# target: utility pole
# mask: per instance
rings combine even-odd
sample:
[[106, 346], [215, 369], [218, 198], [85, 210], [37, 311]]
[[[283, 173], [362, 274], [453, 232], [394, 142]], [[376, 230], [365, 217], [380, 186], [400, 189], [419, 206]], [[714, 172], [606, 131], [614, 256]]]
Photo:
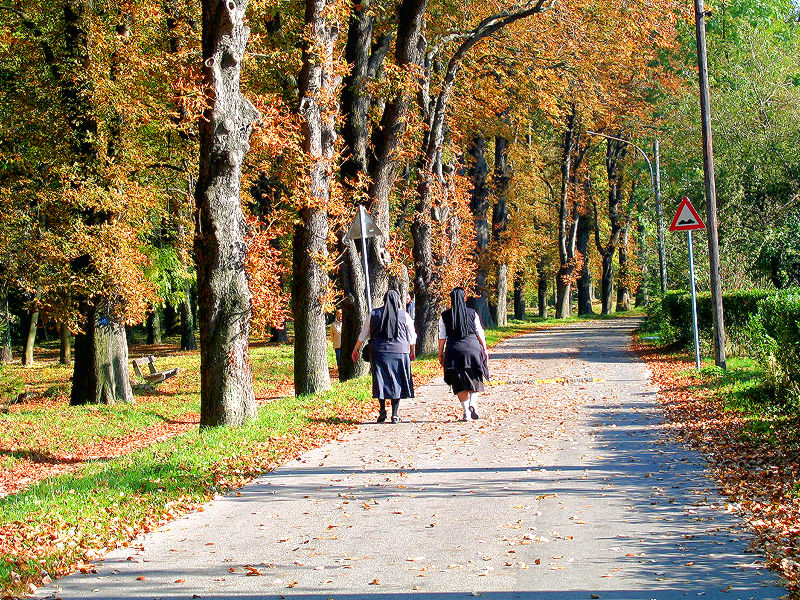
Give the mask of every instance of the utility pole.
[[654, 161], [654, 192], [657, 223], [658, 256], [659, 264], [660, 286], [662, 296], [667, 291], [667, 278], [666, 255], [663, 216], [661, 196], [660, 155], [660, 141], [656, 138], [653, 143]]
[[695, 0], [696, 31], [703, 144], [704, 166], [704, 177], [705, 181], [710, 274], [715, 350], [715, 364], [726, 370], [725, 334], [723, 312], [720, 259], [719, 255], [717, 206], [714, 167], [707, 57], [705, 30], [705, 15], [703, 0]]

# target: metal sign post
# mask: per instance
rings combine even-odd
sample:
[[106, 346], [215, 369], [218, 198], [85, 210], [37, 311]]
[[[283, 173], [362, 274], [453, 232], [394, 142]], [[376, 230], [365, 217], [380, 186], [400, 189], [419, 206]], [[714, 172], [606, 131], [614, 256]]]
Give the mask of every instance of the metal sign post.
[[365, 277], [365, 289], [368, 311], [371, 312], [372, 308], [371, 288], [369, 274], [366, 238], [382, 236], [381, 231], [370, 215], [366, 211], [363, 205], [359, 205], [358, 212], [347, 233], [347, 237], [353, 240], [361, 239], [362, 261]]
[[701, 369], [701, 362], [699, 342], [699, 329], [696, 296], [696, 289], [694, 265], [693, 247], [692, 230], [704, 229], [705, 225], [697, 212], [687, 197], [683, 197], [670, 227], [670, 231], [686, 231], [688, 235], [688, 246], [690, 275], [691, 297], [694, 338], [695, 358], [697, 370]]
[[693, 249], [692, 230], [687, 230], [688, 238], [688, 246], [690, 270], [691, 291], [692, 305], [692, 312], [694, 335], [695, 358], [697, 370], [701, 369], [701, 362], [699, 342], [699, 331], [697, 310], [695, 278]]
[[361, 206], [360, 204], [358, 217], [359, 221], [360, 229], [362, 233], [361, 237], [362, 258], [362, 262], [365, 278], [365, 289], [368, 309], [368, 313], [371, 313], [372, 309], [371, 288], [369, 275], [366, 236], [362, 234], [366, 231], [365, 217], [364, 214], [365, 210], [362, 204]]

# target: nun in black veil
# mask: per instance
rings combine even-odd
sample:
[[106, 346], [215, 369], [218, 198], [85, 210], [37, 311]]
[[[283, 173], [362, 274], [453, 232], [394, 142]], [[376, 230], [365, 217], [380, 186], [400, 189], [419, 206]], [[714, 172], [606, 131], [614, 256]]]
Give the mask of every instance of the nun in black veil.
[[462, 421], [478, 420], [477, 405], [477, 393], [484, 391], [484, 381], [489, 378], [488, 367], [488, 351], [483, 330], [478, 314], [472, 309], [466, 306], [464, 288], [456, 287], [450, 294], [451, 308], [443, 312], [439, 320], [439, 360], [444, 372], [444, 380], [460, 400], [463, 410]]
[[379, 399], [380, 410], [377, 422], [382, 423], [387, 419], [386, 399], [391, 400], [392, 415], [391, 419], [393, 423], [401, 422], [399, 411], [400, 400], [414, 397], [414, 392], [410, 361], [415, 358], [416, 335], [413, 321], [409, 315], [402, 307], [400, 295], [396, 290], [388, 290], [384, 297], [384, 306], [374, 309], [364, 324], [351, 357], [353, 361], [357, 361], [360, 348], [368, 338], [373, 387], [373, 397]]

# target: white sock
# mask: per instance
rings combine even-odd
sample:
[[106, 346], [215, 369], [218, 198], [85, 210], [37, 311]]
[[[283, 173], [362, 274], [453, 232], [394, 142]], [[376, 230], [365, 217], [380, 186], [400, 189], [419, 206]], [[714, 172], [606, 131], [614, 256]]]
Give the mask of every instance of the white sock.
[[461, 401], [461, 406], [462, 404], [464, 418], [467, 419], [468, 417], [468, 412], [469, 400], [463, 400], [465, 401]]
[[477, 393], [470, 393], [469, 398], [469, 405], [477, 410]]

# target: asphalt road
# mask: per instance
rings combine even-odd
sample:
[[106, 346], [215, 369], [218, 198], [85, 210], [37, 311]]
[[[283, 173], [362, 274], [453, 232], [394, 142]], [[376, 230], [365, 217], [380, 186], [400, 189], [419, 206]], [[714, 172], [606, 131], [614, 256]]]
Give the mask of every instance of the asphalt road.
[[439, 380], [420, 389], [417, 398], [404, 404], [405, 424], [364, 424], [344, 439], [312, 451], [230, 494], [136, 542], [139, 546], [112, 552], [91, 574], [65, 577], [38, 596], [68, 599], [223, 599], [446, 600], [479, 596], [490, 600], [523, 599], [778, 599], [786, 594], [776, 576], [763, 568], [761, 556], [745, 551], [751, 539], [709, 480], [702, 457], [676, 443], [662, 423], [648, 369], [625, 348], [635, 322], [609, 319], [567, 326], [511, 339], [495, 349], [489, 363], [495, 382], [480, 399], [480, 421], [459, 423], [460, 406]]

